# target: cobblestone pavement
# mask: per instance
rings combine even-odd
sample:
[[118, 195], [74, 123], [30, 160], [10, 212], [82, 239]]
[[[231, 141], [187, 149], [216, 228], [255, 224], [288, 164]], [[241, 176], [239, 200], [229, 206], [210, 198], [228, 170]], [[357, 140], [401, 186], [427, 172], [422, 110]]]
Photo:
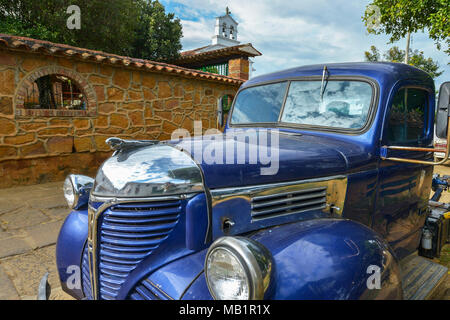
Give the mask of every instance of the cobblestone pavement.
[[[52, 288], [51, 300], [73, 299], [63, 292], [60, 286], [57, 274], [55, 259], [56, 240], [61, 226], [69, 211], [62, 193], [62, 182], [56, 182], [38, 185], [19, 187], [8, 189], [0, 189], [0, 300], [25, 299], [35, 299], [40, 279], [48, 270], [49, 274], [49, 282]], [[450, 244], [444, 248], [441, 258], [437, 261], [450, 268]], [[450, 300], [450, 276], [448, 276], [445, 290], [439, 298]], [[436, 167], [435, 172], [450, 175], [450, 162], [447, 166]], [[445, 193], [441, 201], [450, 202], [450, 193]]]
[[64, 293], [60, 287], [55, 261], [56, 240], [61, 226], [69, 211], [62, 193], [62, 182], [57, 182], [32, 186], [17, 187], [9, 189], [0, 189], [0, 300], [11, 299], [36, 299], [39, 282], [45, 272], [49, 272], [49, 282], [52, 288], [50, 299], [71, 299], [71, 297]]

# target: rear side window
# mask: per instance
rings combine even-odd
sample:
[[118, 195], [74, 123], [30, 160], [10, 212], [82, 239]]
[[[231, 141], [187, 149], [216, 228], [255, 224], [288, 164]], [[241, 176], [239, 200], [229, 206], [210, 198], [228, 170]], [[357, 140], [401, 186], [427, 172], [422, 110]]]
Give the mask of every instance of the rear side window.
[[422, 89], [412, 88], [403, 88], [397, 92], [393, 100], [391, 109], [389, 114], [387, 130], [387, 136], [388, 144], [420, 144], [420, 141], [426, 138], [428, 118], [428, 92]]

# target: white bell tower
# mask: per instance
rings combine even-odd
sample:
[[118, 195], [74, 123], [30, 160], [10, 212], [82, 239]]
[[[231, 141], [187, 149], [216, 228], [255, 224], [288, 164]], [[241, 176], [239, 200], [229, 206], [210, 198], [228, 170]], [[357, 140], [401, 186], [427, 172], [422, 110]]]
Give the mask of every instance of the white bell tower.
[[226, 15], [222, 16], [216, 18], [215, 30], [215, 34], [212, 40], [212, 45], [216, 45], [228, 47], [233, 46], [240, 44], [238, 40], [237, 42], [238, 36], [238, 23], [231, 17], [231, 13], [228, 7], [226, 9]]

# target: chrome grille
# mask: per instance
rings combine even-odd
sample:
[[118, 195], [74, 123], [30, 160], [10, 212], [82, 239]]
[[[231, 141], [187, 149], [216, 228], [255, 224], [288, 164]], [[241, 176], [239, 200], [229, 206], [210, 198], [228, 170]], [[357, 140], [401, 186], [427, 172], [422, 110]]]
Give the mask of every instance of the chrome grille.
[[140, 283], [136, 286], [131, 294], [130, 293], [129, 299], [134, 300], [167, 300], [172, 299], [164, 293], [154, 285], [147, 279]]
[[83, 292], [86, 299], [91, 300], [93, 300], [92, 293], [90, 278], [89, 263], [88, 256], [88, 252], [87, 245], [86, 245], [83, 252], [82, 267], [82, 272], [81, 276]]
[[326, 206], [327, 187], [318, 187], [318, 188], [314, 188], [268, 195], [256, 196], [251, 199], [251, 214], [253, 220], [257, 220], [276, 217], [286, 215], [294, 214], [310, 210], [324, 209]]
[[178, 222], [182, 208], [180, 200], [173, 201], [153, 202], [142, 204], [121, 204], [115, 205], [103, 212], [99, 219], [99, 241], [98, 254], [99, 264], [98, 268], [99, 280], [99, 298], [109, 300], [116, 299], [119, 291], [131, 271], [133, 271], [142, 260], [150, 255], [169, 235]]

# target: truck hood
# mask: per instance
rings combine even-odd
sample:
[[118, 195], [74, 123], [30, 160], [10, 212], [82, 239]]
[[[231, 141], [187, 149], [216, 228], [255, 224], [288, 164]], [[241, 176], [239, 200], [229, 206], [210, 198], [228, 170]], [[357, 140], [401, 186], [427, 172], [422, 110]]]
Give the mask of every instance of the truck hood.
[[341, 140], [310, 135], [290, 134], [275, 131], [261, 130], [256, 132], [258, 137], [249, 135], [248, 131], [235, 134], [231, 136], [227, 134], [191, 138], [160, 143], [155, 145], [119, 150], [110, 158], [106, 160], [98, 171], [93, 190], [93, 195], [107, 197], [139, 197], [162, 196], [201, 192], [205, 186], [210, 189], [251, 186], [272, 183], [303, 180], [344, 174], [370, 160], [371, 154], [355, 143], [346, 142]]
[[[263, 140], [248, 139], [248, 131], [236, 133], [232, 136], [226, 135], [217, 135], [184, 139], [177, 143], [176, 147], [191, 155], [203, 171], [204, 181], [207, 187], [211, 189], [256, 185], [270, 183], [301, 180], [343, 174], [353, 167], [369, 160], [372, 155], [356, 144], [335, 139], [303, 134], [291, 134], [278, 131], [260, 130], [258, 136], [266, 134], [267, 148]], [[245, 155], [245, 161], [241, 161]]]

